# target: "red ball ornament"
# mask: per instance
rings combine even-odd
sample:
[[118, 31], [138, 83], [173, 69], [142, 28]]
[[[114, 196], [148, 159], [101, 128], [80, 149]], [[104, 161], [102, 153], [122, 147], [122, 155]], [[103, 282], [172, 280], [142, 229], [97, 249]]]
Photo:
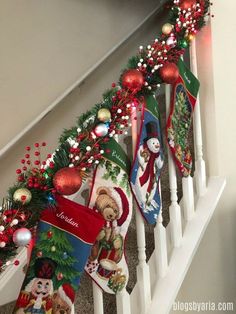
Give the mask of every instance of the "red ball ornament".
[[192, 6], [196, 4], [196, 0], [181, 0], [179, 4], [180, 8], [183, 10], [187, 10], [192, 7]]
[[36, 257], [42, 257], [43, 254], [42, 251], [38, 251], [36, 255], [38, 256]]
[[170, 84], [174, 84], [177, 79], [178, 79], [179, 73], [179, 72], [178, 68], [175, 63], [167, 63], [162, 66], [164, 67], [161, 67], [159, 73], [161, 78], [165, 83]]
[[133, 92], [138, 92], [142, 87], [144, 83], [144, 78], [142, 73], [136, 69], [131, 69], [124, 72], [124, 74], [122, 76], [122, 86], [127, 89], [131, 90]]
[[50, 238], [52, 237], [53, 233], [52, 231], [48, 231], [47, 233], [47, 237]]
[[53, 179], [53, 184], [56, 190], [59, 194], [66, 195], [71, 195], [77, 192], [80, 188], [82, 184], [82, 179], [78, 170], [74, 168], [65, 167], [56, 172], [56, 173]]
[[63, 277], [64, 277], [62, 273], [61, 272], [57, 274], [57, 278], [59, 281], [63, 279]]

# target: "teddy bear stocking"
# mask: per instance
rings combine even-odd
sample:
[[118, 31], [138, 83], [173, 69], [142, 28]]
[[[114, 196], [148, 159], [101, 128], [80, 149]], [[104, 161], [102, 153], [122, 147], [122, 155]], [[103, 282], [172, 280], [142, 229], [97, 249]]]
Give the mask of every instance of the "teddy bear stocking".
[[162, 165], [163, 167], [163, 154], [161, 133], [158, 103], [152, 95], [145, 99], [142, 112], [140, 129], [132, 168], [130, 178], [132, 191], [142, 214], [146, 221], [150, 224], [155, 224], [161, 207], [161, 200], [159, 190], [159, 181]]
[[179, 72], [179, 76], [173, 87], [172, 92], [172, 98], [170, 112], [167, 122], [166, 129], [168, 144], [174, 160], [176, 165], [180, 171], [181, 175], [185, 177], [189, 176], [191, 172], [192, 166], [192, 158], [188, 142], [188, 138], [189, 132], [191, 125], [192, 120], [192, 116], [196, 101], [200, 83], [197, 79], [186, 66], [182, 60], [180, 59], [178, 63]]
[[71, 313], [75, 297], [75, 293], [78, 288], [80, 277], [90, 253], [91, 247], [104, 224], [103, 217], [92, 210], [62, 197], [58, 195], [56, 198], [56, 208], [47, 209], [43, 212], [38, 226], [36, 243], [32, 251], [31, 258], [23, 285], [13, 313], [22, 314], [36, 313], [43, 314]]
[[105, 220], [103, 228], [100, 232], [92, 249], [85, 270], [99, 286], [105, 291], [113, 294], [121, 290], [126, 286], [128, 279], [128, 269], [124, 253], [125, 249], [125, 239], [128, 227], [131, 219], [132, 211], [132, 200], [129, 182], [129, 177], [130, 163], [125, 153], [119, 144], [113, 138], [104, 147], [104, 162], [98, 166], [95, 174], [89, 202], [89, 207], [93, 207], [95, 211], [101, 213]]

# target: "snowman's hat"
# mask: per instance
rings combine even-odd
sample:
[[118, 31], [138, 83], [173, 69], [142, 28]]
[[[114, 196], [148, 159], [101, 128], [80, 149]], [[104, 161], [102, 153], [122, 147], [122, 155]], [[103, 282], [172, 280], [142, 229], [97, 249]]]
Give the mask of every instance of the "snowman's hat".
[[145, 126], [147, 135], [145, 139], [144, 138], [144, 142], [145, 142], [150, 139], [153, 138], [158, 138], [158, 134], [157, 123], [153, 121], [148, 122]]

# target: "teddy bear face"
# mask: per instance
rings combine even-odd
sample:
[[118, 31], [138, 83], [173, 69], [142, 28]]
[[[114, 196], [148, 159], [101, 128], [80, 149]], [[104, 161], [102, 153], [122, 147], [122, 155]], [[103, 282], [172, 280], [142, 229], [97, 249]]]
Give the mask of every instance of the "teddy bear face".
[[97, 196], [95, 204], [96, 208], [103, 216], [106, 221], [113, 221], [119, 218], [119, 214], [120, 214], [119, 208], [116, 202], [112, 196], [111, 193], [110, 189], [106, 187], [100, 187], [97, 191], [98, 196]]
[[71, 307], [57, 294], [59, 293], [55, 293], [53, 296], [53, 302], [52, 313], [55, 314], [71, 314]]
[[147, 146], [149, 150], [153, 153], [158, 153], [160, 150], [160, 144], [158, 139], [156, 138], [151, 138], [147, 140]]
[[109, 207], [105, 207], [102, 211], [102, 214], [105, 220], [109, 221], [113, 221], [118, 218], [119, 213], [118, 209]]

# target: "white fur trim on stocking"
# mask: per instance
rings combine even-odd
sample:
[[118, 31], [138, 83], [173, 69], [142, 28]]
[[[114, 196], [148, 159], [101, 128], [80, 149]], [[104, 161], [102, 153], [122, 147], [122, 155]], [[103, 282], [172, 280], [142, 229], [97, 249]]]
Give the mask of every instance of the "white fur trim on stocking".
[[64, 291], [62, 286], [60, 286], [58, 290], [60, 296], [71, 308], [73, 304], [70, 298], [66, 295], [65, 291]]

